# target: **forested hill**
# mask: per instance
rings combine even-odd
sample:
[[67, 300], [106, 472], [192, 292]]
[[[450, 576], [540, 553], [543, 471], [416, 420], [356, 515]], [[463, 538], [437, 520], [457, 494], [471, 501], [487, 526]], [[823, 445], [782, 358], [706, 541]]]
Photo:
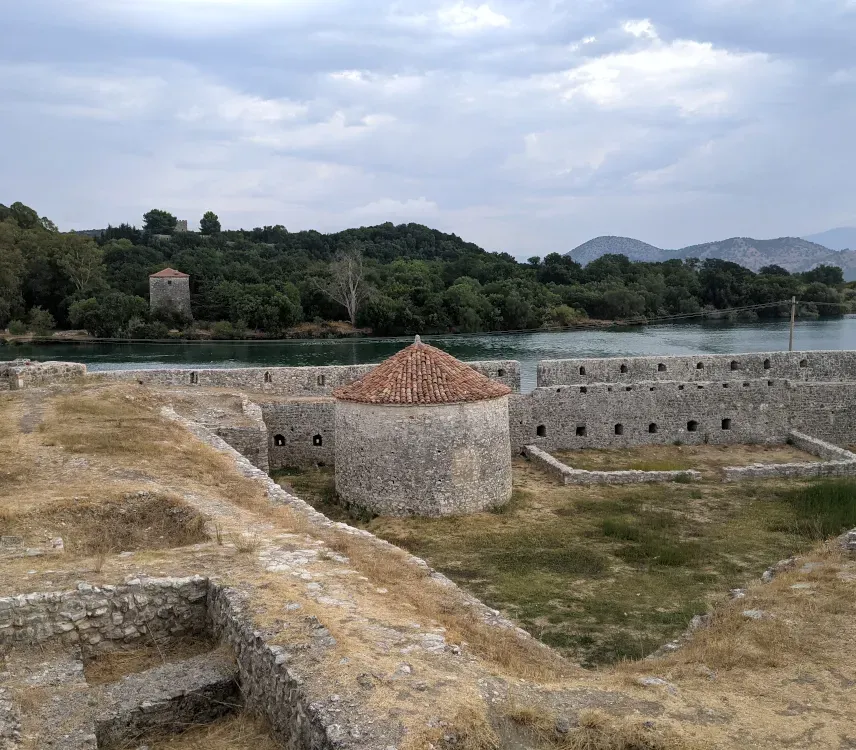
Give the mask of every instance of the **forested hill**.
[[[14, 333], [78, 327], [102, 337], [161, 338], [176, 330], [185, 336], [239, 337], [253, 331], [276, 337], [303, 323], [344, 320], [382, 335], [410, 333], [497, 331], [572, 325], [586, 318], [629, 320], [736, 307], [800, 297], [802, 315], [841, 313], [856, 293], [842, 282], [840, 269], [825, 267], [797, 275], [772, 265], [757, 274], [733, 263], [718, 260], [633, 263], [621, 255], [606, 255], [584, 267], [557, 252], [521, 263], [506, 253], [491, 253], [456, 236], [418, 225], [383, 225], [324, 234], [313, 231], [289, 232], [281, 226], [222, 232], [218, 218], [210, 211], [202, 218], [200, 232], [177, 231], [175, 216], [156, 209], [145, 214], [141, 229], [124, 224], [95, 234], [60, 233], [51, 221], [19, 202], [0, 207], [0, 324]], [[151, 317], [148, 307], [148, 275], [168, 266], [190, 274], [194, 323], [171, 315]], [[784, 306], [758, 310], [761, 316], [786, 315]]]

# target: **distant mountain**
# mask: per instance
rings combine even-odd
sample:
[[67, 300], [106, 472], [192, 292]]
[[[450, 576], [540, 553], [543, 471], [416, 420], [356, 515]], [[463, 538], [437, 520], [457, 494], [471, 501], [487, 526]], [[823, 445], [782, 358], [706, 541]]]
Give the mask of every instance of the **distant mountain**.
[[732, 238], [725, 240], [700, 244], [674, 250], [661, 249], [632, 238], [602, 236], [586, 242], [568, 253], [571, 258], [584, 265], [605, 254], [624, 254], [633, 261], [659, 262], [671, 259], [697, 258], [702, 259], [714, 258], [734, 262], [756, 271], [765, 266], [775, 264], [793, 272], [802, 272], [823, 264], [841, 266], [846, 280], [856, 280], [856, 251], [840, 252], [802, 238], [786, 237], [769, 240], [757, 240], [750, 238]]
[[655, 262], [667, 259], [669, 251], [663, 250], [647, 243], [631, 238], [615, 236], [601, 236], [588, 241], [568, 253], [571, 258], [582, 265], [585, 265], [605, 254], [621, 254], [627, 256], [631, 261]]
[[840, 227], [804, 237], [802, 238], [825, 246], [834, 250], [852, 250], [856, 251], [856, 227]]

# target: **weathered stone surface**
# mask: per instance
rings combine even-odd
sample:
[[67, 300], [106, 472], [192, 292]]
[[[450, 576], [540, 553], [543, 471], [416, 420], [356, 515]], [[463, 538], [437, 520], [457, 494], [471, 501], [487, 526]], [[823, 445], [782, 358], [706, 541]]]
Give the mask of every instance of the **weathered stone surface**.
[[237, 668], [231, 655], [223, 649], [178, 662], [165, 664], [138, 674], [130, 675], [117, 682], [98, 689], [96, 699], [99, 709], [95, 719], [95, 729], [99, 750], [130, 747], [152, 730], [168, 733], [179, 732], [191, 725], [209, 723], [239, 708], [241, 704]]
[[400, 516], [418, 515], [438, 516], [477, 512], [505, 504], [511, 497], [511, 462], [507, 395], [499, 398], [465, 403], [418, 406], [396, 406], [337, 401], [335, 408], [335, 466], [337, 494], [345, 502], [379, 515]]
[[536, 446], [528, 445], [523, 448], [523, 454], [531, 461], [567, 485], [620, 484], [650, 483], [684, 481], [697, 481], [701, 479], [701, 474], [693, 470], [665, 471], [641, 471], [637, 470], [615, 471], [592, 471], [573, 469]]

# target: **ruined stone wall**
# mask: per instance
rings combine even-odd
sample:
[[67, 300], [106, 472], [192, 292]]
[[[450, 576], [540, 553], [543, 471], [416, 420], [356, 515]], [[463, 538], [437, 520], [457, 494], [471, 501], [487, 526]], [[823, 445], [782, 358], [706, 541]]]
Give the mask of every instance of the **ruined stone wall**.
[[242, 412], [245, 417], [253, 421], [253, 426], [222, 425], [210, 427], [215, 433], [252, 462], [254, 466], [266, 472], [271, 470], [268, 445], [269, 441], [268, 432], [261, 407], [249, 400], [246, 396], [242, 396]]
[[539, 448], [530, 445], [523, 448], [523, 453], [529, 460], [565, 485], [626, 484], [680, 482], [698, 481], [702, 478], [699, 472], [692, 470], [654, 471], [629, 470], [611, 471], [593, 471], [573, 469]]
[[511, 471], [507, 400], [506, 396], [481, 402], [427, 406], [384, 406], [338, 401], [335, 405], [335, 445], [336, 489], [339, 497], [345, 502], [381, 515], [403, 516], [414, 515], [437, 516], [476, 512], [505, 504], [511, 496]]
[[56, 638], [67, 644], [79, 644], [85, 654], [112, 650], [150, 635], [160, 642], [180, 635], [204, 633], [209, 629], [206, 602], [208, 583], [206, 578], [195, 576], [186, 578], [134, 579], [117, 586], [95, 586], [81, 583], [73, 590], [62, 592], [41, 592], [0, 598], [0, 646], [34, 644]]
[[263, 419], [267, 427], [268, 450], [270, 471], [285, 468], [307, 468], [319, 465], [333, 466], [335, 443], [334, 401], [330, 398], [320, 398], [266, 403], [262, 404]]
[[[192, 368], [174, 369], [117, 370], [96, 373], [100, 376], [148, 384], [174, 386], [224, 387], [250, 391], [256, 394], [300, 397], [329, 396], [334, 388], [359, 380], [375, 368], [376, 364], [339, 366], [244, 368], [196, 369]], [[468, 362], [472, 367], [491, 379], [506, 384], [515, 392], [520, 390], [520, 367], [517, 361]]]
[[187, 317], [191, 317], [191, 304], [189, 278], [161, 278], [149, 277], [150, 293], [150, 309], [154, 312], [160, 310], [171, 310], [183, 313]]
[[61, 382], [82, 377], [86, 374], [86, 366], [82, 364], [63, 362], [36, 362], [25, 359], [17, 359], [12, 361], [0, 362], [0, 391], [7, 390], [18, 390], [27, 388], [44, 386], [54, 382]]

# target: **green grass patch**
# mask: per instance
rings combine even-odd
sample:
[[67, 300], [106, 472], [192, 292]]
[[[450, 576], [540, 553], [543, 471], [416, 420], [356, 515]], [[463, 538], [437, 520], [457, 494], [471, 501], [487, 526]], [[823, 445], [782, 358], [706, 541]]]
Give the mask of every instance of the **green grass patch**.
[[795, 519], [772, 524], [772, 530], [776, 531], [783, 530], [792, 532], [809, 539], [824, 539], [856, 527], [856, 480], [848, 479], [823, 480], [812, 484], [797, 487], [782, 494], [782, 498], [793, 511]]

